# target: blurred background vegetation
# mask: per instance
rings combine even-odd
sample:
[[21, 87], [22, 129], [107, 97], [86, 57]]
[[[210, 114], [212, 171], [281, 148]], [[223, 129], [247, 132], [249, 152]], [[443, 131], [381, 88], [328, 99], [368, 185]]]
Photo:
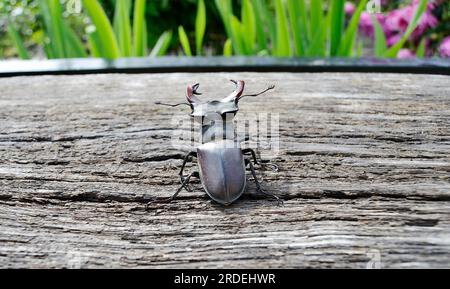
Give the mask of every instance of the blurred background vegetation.
[[328, 57], [333, 56], [348, 57], [369, 56], [409, 58], [414, 57], [450, 56], [450, 1], [403, 0], [381, 1], [381, 14], [368, 14], [367, 9], [368, 0], [344, 1], [340, 0], [84, 0], [0, 0], [0, 59], [18, 58], [29, 59], [88, 57], [102, 57], [109, 58], [172, 55], [270, 55], [284, 57]]

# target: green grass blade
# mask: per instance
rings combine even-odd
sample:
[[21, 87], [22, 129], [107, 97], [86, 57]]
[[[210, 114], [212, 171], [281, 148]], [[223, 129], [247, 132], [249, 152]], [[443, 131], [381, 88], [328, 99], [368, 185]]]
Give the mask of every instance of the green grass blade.
[[276, 20], [276, 40], [275, 47], [276, 47], [274, 55], [280, 57], [287, 57], [291, 56], [291, 49], [288, 28], [288, 20], [286, 14], [285, 8], [282, 0], [275, 0]]
[[127, 57], [132, 56], [132, 43], [131, 30], [130, 13], [129, 6], [131, 2], [126, 0], [116, 0], [115, 12], [114, 21], [114, 29], [119, 46], [122, 56]]
[[53, 59], [56, 57], [54, 57], [52, 48], [50, 44], [45, 42], [44, 42], [43, 46], [45, 54], [46, 54], [48, 60], [49, 59]]
[[420, 43], [417, 49], [416, 53], [416, 57], [419, 58], [424, 58], [426, 53], [426, 38], [423, 38]]
[[44, 23], [45, 28], [49, 30], [51, 27], [51, 18], [50, 11], [49, 9], [47, 0], [39, 0], [38, 5], [39, 3], [39, 11], [43, 17]]
[[48, 37], [48, 41], [45, 41], [44, 44], [45, 51], [49, 59], [57, 58], [58, 57], [55, 44], [52, 40], [53, 38], [53, 31], [52, 27], [50, 11], [48, 6], [46, 0], [39, 0], [38, 5], [39, 3], [39, 11], [43, 17], [46, 36]]
[[326, 55], [325, 45], [325, 41], [327, 29], [327, 23], [326, 21], [322, 21], [320, 25], [314, 35], [307, 49], [306, 56], [313, 57], [325, 57]]
[[115, 33], [117, 38], [120, 34], [119, 23], [121, 19], [121, 12], [123, 12], [119, 9], [119, 5], [122, 6], [122, 3], [118, 3], [124, 1], [125, 1], [125, 3], [128, 14], [130, 13], [131, 1], [132, 0], [115, 0], [115, 6], [113, 20], [113, 29]]
[[62, 11], [61, 6], [59, 0], [46, 0], [49, 10], [51, 18], [51, 25], [53, 30], [53, 34], [51, 40], [54, 44], [55, 49], [57, 58], [63, 58], [67, 57], [66, 49], [65, 44], [65, 36], [63, 32], [63, 26]]
[[244, 42], [242, 39], [242, 25], [238, 19], [233, 15], [230, 16], [231, 30], [231, 37], [234, 50], [237, 55], [245, 55], [246, 53]]
[[357, 47], [356, 53], [356, 57], [361, 58], [363, 55], [364, 43], [361, 41], [359, 41]]
[[91, 56], [98, 58], [102, 57], [103, 54], [100, 39], [97, 31], [93, 31], [88, 33], [88, 45], [90, 50]]
[[[260, 51], [269, 49], [269, 44], [268, 39], [270, 39], [272, 43], [270, 48], [273, 52], [277, 49], [274, 45], [276, 41], [277, 35], [275, 17], [273, 17], [268, 0], [253, 0], [253, 5], [255, 12], [255, 18], [258, 24], [257, 25], [258, 43]], [[260, 19], [258, 22], [258, 16]]]
[[111, 25], [105, 12], [102, 7], [97, 0], [82, 0], [83, 5], [97, 30], [99, 41], [101, 42], [103, 57], [110, 59], [115, 59], [120, 57], [120, 52], [118, 44]]
[[310, 1], [311, 10], [315, 10], [314, 14], [317, 16], [310, 16], [317, 19], [313, 21], [318, 24], [315, 29], [312, 23], [310, 26], [310, 43], [308, 43], [308, 56], [321, 57], [325, 57], [329, 55], [330, 40], [326, 36], [330, 36], [331, 30], [331, 25], [332, 9], [329, 7], [328, 12], [325, 17], [323, 10], [321, 13], [320, 11], [323, 7], [323, 2]]
[[[315, 34], [319, 33], [318, 30], [319, 27], [322, 27], [322, 23], [324, 20], [324, 14], [323, 1], [321, 0], [313, 0], [311, 1], [310, 2], [310, 24], [309, 28], [310, 28], [309, 34], [311, 38], [311, 39], [316, 38]], [[331, 1], [334, 2], [334, 0]]]
[[358, 6], [356, 11], [352, 17], [342, 40], [339, 49], [338, 55], [343, 56], [350, 57], [353, 53], [353, 49], [355, 45], [358, 28], [360, 17], [362, 13], [366, 7], [368, 0], [362, 0]]
[[234, 14], [233, 13], [232, 4], [231, 0], [215, 0], [216, 7], [218, 10], [225, 28], [226, 33], [228, 37], [232, 37], [232, 32], [230, 15]]
[[8, 33], [14, 44], [18, 54], [21, 59], [30, 59], [29, 55], [21, 38], [19, 33], [15, 27], [13, 22], [9, 16], [8, 17]]
[[232, 56], [232, 41], [231, 39], [227, 39], [227, 40], [224, 45], [223, 54], [225, 57], [229, 57]]
[[69, 27], [69, 25], [65, 22], [63, 22], [63, 32], [65, 36], [66, 52], [66, 57], [71, 58], [84, 58], [88, 56], [85, 50], [85, 48], [83, 44], [73, 29]]
[[267, 48], [267, 41], [268, 37], [266, 36], [265, 27], [266, 27], [265, 22], [264, 12], [263, 3], [261, 0], [253, 0], [253, 4], [255, 20], [256, 29], [256, 33], [258, 48], [259, 51], [268, 49]]
[[256, 23], [254, 10], [252, 5], [251, 0], [243, 0], [242, 5], [242, 29], [244, 37], [243, 38], [246, 47], [246, 51], [250, 54], [254, 53], [255, 49], [256, 35]]
[[375, 56], [378, 57], [382, 57], [385, 53], [387, 50], [387, 42], [385, 34], [383, 29], [381, 25], [375, 16], [372, 16], [372, 21], [374, 26], [375, 36], [375, 43], [374, 41], [375, 49]]
[[306, 27], [304, 26], [304, 22], [303, 18], [305, 15], [303, 14], [302, 7], [305, 8], [304, 0], [287, 0], [288, 7], [289, 17], [291, 25], [291, 30], [293, 34], [294, 45], [295, 49], [295, 56], [303, 56], [305, 52], [304, 36], [302, 36], [306, 34]]
[[61, 58], [77, 58], [88, 57], [84, 47], [83, 43], [70, 26], [66, 22], [63, 18], [61, 2], [58, 0], [47, 0], [44, 4], [48, 19], [47, 23], [51, 26], [51, 29], [48, 29], [50, 38], [55, 54], [52, 54], [52, 57]]
[[166, 32], [162, 33], [154, 47], [152, 51], [151, 52], [150, 56], [153, 57], [161, 56], [165, 55], [167, 51], [170, 46], [172, 38], [172, 31], [164, 31]]
[[331, 56], [330, 51], [331, 53], [331, 42], [332, 22], [332, 9], [329, 9], [329, 11], [326, 16], [325, 19], [323, 28], [322, 32], [323, 46], [324, 51], [322, 52], [325, 57], [329, 57]]
[[121, 12], [118, 8], [118, 2], [123, 1], [124, 1], [126, 12], [130, 15], [132, 4], [132, 0], [115, 0], [115, 5], [113, 21], [113, 28], [116, 35], [119, 35], [119, 29], [118, 29], [120, 17], [121, 17]]
[[311, 37], [309, 26], [310, 25], [309, 21], [307, 8], [306, 4], [304, 0], [299, 0], [298, 3], [300, 11], [299, 15], [300, 19], [301, 30], [304, 31], [302, 35], [304, 43], [305, 43], [305, 49], [307, 44], [310, 41]]
[[146, 0], [135, 0], [134, 15], [133, 25], [134, 47], [134, 56], [140, 57], [145, 56], [146, 53], [144, 49], [145, 45], [144, 38], [145, 13], [146, 5]]
[[345, 16], [345, 12], [344, 8], [345, 0], [333, 0], [331, 3], [331, 8], [330, 39], [330, 56], [335, 56], [337, 55], [340, 44], [344, 29]]
[[183, 26], [179, 26], [178, 29], [178, 33], [180, 42], [186, 56], [192, 56], [192, 52], [190, 46], [188, 38], [184, 29]]
[[113, 21], [113, 29], [116, 36], [116, 38], [118, 38], [120, 34], [119, 23], [121, 14], [118, 5], [119, 7], [119, 4], [120, 0], [116, 0], [115, 5]]
[[[321, 16], [317, 15], [320, 13], [316, 12], [316, 18], [319, 20], [314, 20], [320, 25], [313, 29], [310, 25], [311, 31], [310, 39], [307, 45], [306, 56], [313, 57], [326, 57], [328, 52], [327, 45], [328, 44], [327, 39], [327, 35], [330, 35], [330, 27], [332, 12], [329, 8], [327, 15], [323, 15], [323, 11]], [[311, 1], [310, 5], [316, 5], [316, 8], [311, 7], [311, 9], [319, 10], [319, 7], [323, 7], [318, 4], [314, 4], [314, 1]]]
[[198, 55], [202, 55], [203, 42], [205, 34], [206, 26], [206, 10], [204, 0], [198, 0], [198, 5], [196, 19], [195, 27], [196, 43], [196, 54]]
[[275, 44], [277, 37], [277, 30], [276, 19], [273, 15], [271, 11], [270, 7], [266, 0], [262, 0], [264, 4], [263, 6], [264, 12], [264, 16], [267, 22], [267, 23], [269, 30], [269, 34], [271, 39], [272, 45], [272, 49], [274, 52], [275, 48], [274, 42]]
[[144, 56], [147, 56], [148, 54], [148, 48], [149, 50], [148, 43], [148, 33], [147, 22], [145, 18], [144, 19], [143, 29], [142, 44], [142, 49]]
[[400, 50], [402, 49], [404, 45], [411, 35], [413, 31], [414, 31], [418, 24], [420, 19], [425, 11], [426, 11], [428, 3], [428, 0], [421, 0], [415, 12], [411, 22], [409, 24], [404, 34], [401, 38], [397, 43], [387, 50], [384, 56], [386, 57], [395, 58]]

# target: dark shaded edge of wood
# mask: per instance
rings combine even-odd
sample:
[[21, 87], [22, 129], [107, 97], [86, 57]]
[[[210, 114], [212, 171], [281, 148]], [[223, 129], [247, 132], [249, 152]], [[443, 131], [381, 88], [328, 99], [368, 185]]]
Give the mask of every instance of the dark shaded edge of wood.
[[219, 72], [287, 72], [310, 73], [340, 72], [345, 73], [397, 73], [420, 74], [450, 75], [450, 59], [435, 58], [427, 59], [390, 59], [368, 58], [355, 59], [347, 58], [328, 58], [324, 59], [312, 58], [290, 58], [256, 57], [168, 57], [155, 58], [131, 58], [114, 60], [98, 59], [91, 58], [85, 59], [41, 60], [28, 60], [0, 61], [0, 77], [39, 75], [67, 75], [113, 73], [135, 74], [142, 73], [173, 73], [177, 72], [192, 73]]

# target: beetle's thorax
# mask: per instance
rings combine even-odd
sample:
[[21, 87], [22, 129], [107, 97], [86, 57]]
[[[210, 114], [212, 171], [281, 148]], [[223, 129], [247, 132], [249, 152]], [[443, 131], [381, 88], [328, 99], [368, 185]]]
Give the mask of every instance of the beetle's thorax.
[[234, 119], [235, 115], [239, 109], [236, 102], [233, 100], [223, 100], [221, 101], [211, 101], [203, 103], [193, 103], [192, 108], [193, 110], [191, 116], [194, 117], [196, 121], [201, 122], [202, 130], [202, 143], [212, 142], [226, 139], [229, 140], [235, 139], [235, 131], [233, 119]]
[[213, 142], [223, 140], [234, 140], [236, 135], [235, 132], [235, 128], [233, 120], [234, 115], [230, 115], [228, 116], [223, 116], [212, 119], [208, 118], [204, 118], [202, 125], [202, 143]]

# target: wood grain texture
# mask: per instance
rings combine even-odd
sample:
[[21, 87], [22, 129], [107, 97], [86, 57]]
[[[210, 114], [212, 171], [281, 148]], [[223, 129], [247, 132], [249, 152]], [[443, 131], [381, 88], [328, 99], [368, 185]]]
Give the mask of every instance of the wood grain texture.
[[[448, 268], [450, 263], [450, 89], [448, 76], [381, 74], [341, 74], [241, 73], [179, 74], [164, 74], [13, 77], [0, 79], [0, 267], [59, 268], [63, 267], [250, 268], [364, 268], [374, 262], [384, 268]], [[154, 100], [173, 102], [184, 101], [184, 89], [189, 84], [200, 82], [203, 99], [221, 98], [231, 92], [230, 78], [247, 80], [247, 92], [256, 92], [272, 82], [278, 86], [270, 95], [242, 100], [239, 115], [255, 112], [278, 112], [280, 120], [280, 150], [273, 160], [280, 168], [280, 172], [260, 171], [265, 188], [285, 198], [285, 207], [277, 207], [273, 201], [257, 195], [251, 182], [245, 195], [234, 206], [222, 207], [208, 200], [197, 181], [193, 192], [183, 192], [173, 204], [153, 206], [145, 212], [145, 203], [152, 199], [170, 196], [180, 184], [177, 175], [185, 152], [170, 145], [175, 115], [188, 118], [189, 108], [170, 109], [153, 105]]]

